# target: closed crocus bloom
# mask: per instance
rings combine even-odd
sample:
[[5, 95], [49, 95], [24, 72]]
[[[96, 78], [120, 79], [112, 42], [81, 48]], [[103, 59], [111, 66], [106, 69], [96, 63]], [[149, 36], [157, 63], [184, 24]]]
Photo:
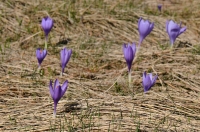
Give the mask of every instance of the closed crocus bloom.
[[54, 88], [52, 85], [52, 81], [50, 81], [49, 88], [51, 96], [54, 102], [54, 117], [56, 115], [56, 111], [57, 105], [62, 96], [64, 95], [67, 89], [68, 85], [68, 80], [65, 81], [62, 86], [60, 86], [59, 81], [56, 79], [54, 83]]
[[161, 11], [162, 7], [161, 3], [160, 5], [159, 3], [158, 6], [157, 6], [159, 11]]
[[156, 75], [157, 76], [153, 77], [152, 73], [146, 74], [146, 72], [144, 72], [143, 75], [143, 80], [142, 85], [143, 83], [144, 91], [145, 93], [150, 90], [150, 88], [154, 85], [156, 81], [158, 76]]
[[42, 62], [46, 56], [47, 54], [47, 50], [43, 50], [39, 48], [36, 50], [36, 56], [38, 60], [39, 67], [40, 67]]
[[140, 45], [147, 35], [151, 32], [154, 27], [154, 23], [149, 22], [151, 21], [146, 20], [146, 21], [141, 18], [140, 18], [138, 22], [138, 28], [140, 36], [139, 45], [140, 47]]
[[186, 27], [181, 28], [181, 22], [180, 25], [177, 24], [171, 20], [169, 21], [167, 21], [166, 24], [166, 31], [168, 34], [170, 39], [171, 47], [172, 47], [177, 37], [181, 34], [186, 31]]
[[60, 55], [61, 61], [62, 73], [64, 73], [64, 69], [66, 66], [71, 56], [72, 52], [72, 51], [70, 48], [69, 50], [66, 48], [65, 48], [61, 50]]
[[47, 39], [48, 35], [51, 30], [53, 26], [53, 20], [49, 17], [45, 17], [42, 19], [41, 26], [44, 31], [46, 39]]
[[131, 46], [131, 44], [126, 45], [128, 44], [124, 44], [123, 47], [124, 58], [125, 58], [128, 68], [128, 69], [130, 73], [132, 63], [135, 56], [136, 50], [136, 46], [134, 42]]

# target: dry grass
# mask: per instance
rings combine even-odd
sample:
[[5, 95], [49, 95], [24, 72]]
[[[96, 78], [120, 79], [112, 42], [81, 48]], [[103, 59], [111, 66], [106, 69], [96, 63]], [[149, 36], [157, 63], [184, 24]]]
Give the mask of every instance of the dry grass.
[[[199, 71], [200, 67], [199, 24], [199, 6], [200, 2], [197, 0], [183, 0], [159, 1], [164, 5], [162, 13], [158, 13], [157, 6], [158, 1], [154, 0], [115, 0], [62, 0], [55, 2], [52, 0], [30, 0], [28, 3], [23, 0], [0, 0], [0, 30], [1, 34], [0, 39], [1, 51], [0, 56], [1, 60], [0, 67], [0, 130], [3, 131], [200, 131], [200, 75]], [[128, 89], [127, 80], [127, 69], [125, 61], [123, 57], [122, 48], [122, 43], [133, 42], [138, 43], [139, 37], [137, 29], [137, 22], [140, 17], [147, 18], [156, 23], [153, 32], [144, 40], [137, 58], [132, 66], [133, 89]], [[50, 34], [49, 41], [48, 54], [42, 64], [42, 70], [37, 73], [37, 61], [35, 55], [35, 51], [37, 47], [44, 47], [44, 35], [40, 27], [41, 19], [47, 15], [51, 16], [55, 22], [54, 27]], [[62, 82], [69, 79], [69, 87], [67, 92], [58, 105], [58, 114], [55, 120], [52, 115], [53, 107], [53, 102], [49, 94], [48, 86], [50, 79], [54, 80], [57, 78]], [[170, 53], [169, 46], [169, 39], [165, 29], [165, 23], [167, 19], [172, 19], [182, 23], [187, 26], [187, 31], [181, 35], [176, 41], [174, 50]], [[143, 71], [152, 72], [159, 75], [156, 85], [144, 96], [141, 83]], [[62, 47], [72, 48], [73, 52], [72, 57], [68, 64], [63, 77], [60, 77], [60, 65], [59, 52]]]

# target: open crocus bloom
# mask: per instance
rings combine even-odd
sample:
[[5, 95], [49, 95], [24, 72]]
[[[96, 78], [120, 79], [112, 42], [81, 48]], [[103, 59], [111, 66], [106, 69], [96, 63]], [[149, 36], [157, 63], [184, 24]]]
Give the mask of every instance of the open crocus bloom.
[[171, 45], [172, 47], [177, 37], [181, 34], [186, 31], [186, 27], [181, 28], [181, 22], [180, 25], [177, 24], [171, 20], [169, 21], [167, 21], [166, 24], [166, 32], [168, 33], [170, 40]]
[[63, 48], [65, 49], [62, 49], [60, 53], [61, 63], [62, 69], [62, 73], [64, 73], [64, 69], [66, 66], [71, 56], [72, 52], [72, 50], [70, 49], [68, 50], [67, 48]]
[[39, 67], [40, 67], [42, 62], [46, 56], [47, 54], [47, 50], [43, 50], [39, 48], [36, 50], [36, 56], [38, 60]]
[[54, 23], [53, 24], [53, 20], [49, 17], [45, 17], [42, 19], [41, 26], [45, 33], [46, 39], [48, 36], [48, 35], [52, 28]]
[[142, 82], [145, 94], [149, 89], [150, 91], [150, 88], [154, 85], [156, 81], [158, 76], [156, 75], [153, 79], [153, 77], [152, 73], [146, 74], [146, 72], [144, 72], [143, 75], [143, 82]]
[[130, 72], [132, 63], [135, 56], [136, 50], [136, 46], [134, 42], [131, 46], [131, 44], [126, 45], [126, 44], [123, 45], [123, 49], [124, 57], [126, 61], [128, 68], [129, 72]]
[[54, 87], [52, 87], [52, 81], [50, 81], [49, 88], [51, 96], [54, 102], [54, 117], [56, 115], [56, 111], [57, 105], [62, 96], [64, 95], [67, 89], [68, 85], [68, 80], [65, 81], [62, 86], [60, 86], [59, 81], [56, 79], [54, 83]]
[[146, 21], [141, 18], [140, 18], [138, 22], [138, 28], [140, 36], [139, 45], [140, 47], [140, 45], [147, 35], [152, 31], [154, 27], [154, 23], [152, 23], [148, 20], [146, 20]]

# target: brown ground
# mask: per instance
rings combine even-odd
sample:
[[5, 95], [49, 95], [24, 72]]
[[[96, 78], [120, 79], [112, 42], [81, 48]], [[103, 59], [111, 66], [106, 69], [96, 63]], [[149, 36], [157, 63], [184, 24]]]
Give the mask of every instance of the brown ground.
[[[163, 1], [153, 0], [64, 0], [29, 0], [29, 3], [24, 0], [0, 0], [0, 60], [1, 58], [0, 67], [0, 131], [139, 131], [200, 131], [200, 48], [199, 43], [200, 5], [200, 1], [196, 0], [167, 0]], [[137, 22], [140, 16], [155, 23], [153, 31], [143, 42], [139, 53], [132, 67], [132, 80], [133, 84], [132, 89], [128, 89], [127, 78], [127, 69], [125, 61], [123, 57], [122, 48], [122, 43], [133, 42], [138, 43], [139, 37], [137, 26]], [[51, 16], [55, 22], [54, 27], [50, 33], [48, 48], [48, 54], [42, 64], [42, 69], [39, 73], [37, 70], [37, 60], [35, 56], [35, 51], [37, 47], [44, 48], [44, 34], [40, 27], [40, 23], [42, 18], [47, 15]], [[58, 104], [56, 120], [53, 117], [53, 102], [50, 96], [48, 87], [50, 79], [54, 80], [58, 78], [62, 83], [67, 79], [69, 83], [68, 91]], [[179, 36], [176, 41], [174, 50], [170, 52], [168, 35], [165, 30], [165, 23], [167, 19], [172, 19], [179, 23], [182, 22], [182, 26], [187, 26], [187, 31]], [[159, 77], [155, 85], [147, 94], [143, 94], [142, 81], [142, 74], [144, 71], [151, 72], [158, 75]], [[60, 59], [59, 52], [64, 46], [73, 50], [73, 54], [65, 70], [64, 76], [60, 77]], [[163, 4], [162, 14], [157, 11], [157, 3]]]

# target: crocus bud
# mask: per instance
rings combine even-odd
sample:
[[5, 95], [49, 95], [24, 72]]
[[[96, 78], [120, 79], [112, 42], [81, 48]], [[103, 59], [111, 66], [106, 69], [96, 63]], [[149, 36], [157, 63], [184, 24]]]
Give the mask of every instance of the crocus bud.
[[181, 22], [180, 25], [177, 24], [171, 20], [169, 21], [167, 21], [166, 24], [166, 32], [168, 33], [170, 40], [171, 45], [172, 47], [177, 37], [181, 34], [186, 31], [186, 27], [181, 28]]
[[49, 88], [51, 96], [54, 102], [54, 117], [56, 115], [56, 111], [57, 105], [62, 96], [64, 95], [67, 89], [68, 85], [68, 80], [65, 81], [62, 86], [60, 86], [59, 81], [56, 79], [54, 83], [54, 88], [52, 85], [52, 81], [50, 81]]
[[139, 43], [139, 47], [140, 45], [147, 35], [151, 32], [154, 27], [154, 23], [152, 23], [148, 20], [146, 20], [146, 21], [141, 18], [140, 18], [138, 22], [138, 27], [140, 38]]
[[162, 6], [163, 5], [159, 4], [157, 6], [159, 11], [161, 12]]
[[130, 72], [132, 63], [135, 56], [136, 50], [136, 46], [134, 42], [132, 45], [128, 44], [129, 45], [124, 44], [123, 47], [124, 58], [125, 58], [128, 68], [129, 73]]
[[53, 26], [53, 21], [50, 17], [46, 16], [48, 17], [45, 17], [42, 19], [41, 26], [44, 31], [46, 39], [47, 39], [48, 35], [51, 30]]
[[64, 69], [66, 66], [71, 56], [72, 52], [72, 51], [70, 48], [69, 50], [66, 48], [65, 48], [61, 50], [60, 55], [61, 61], [62, 73], [64, 73]]
[[39, 67], [40, 67], [42, 62], [46, 56], [47, 54], [47, 50], [43, 50], [39, 48], [36, 50], [36, 56], [38, 60]]
[[150, 90], [150, 88], [154, 85], [156, 81], [158, 76], [156, 75], [153, 79], [152, 73], [146, 74], [146, 72], [144, 72], [143, 75], [143, 82], [142, 82], [144, 90], [145, 93]]

